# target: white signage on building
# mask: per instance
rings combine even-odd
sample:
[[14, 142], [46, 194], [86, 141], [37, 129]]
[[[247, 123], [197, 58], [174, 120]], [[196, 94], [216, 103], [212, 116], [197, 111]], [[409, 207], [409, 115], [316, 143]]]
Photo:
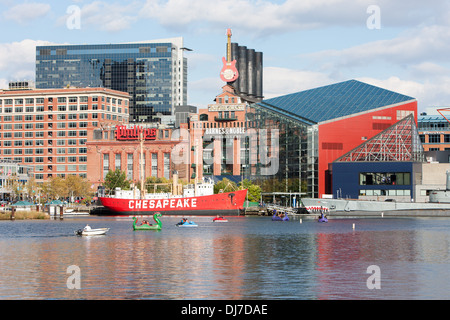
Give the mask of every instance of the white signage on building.
[[233, 127], [234, 128], [209, 128], [205, 129], [205, 135], [207, 135], [212, 134], [210, 135], [219, 134], [245, 134], [245, 128], [241, 127], [237, 128]]
[[212, 105], [208, 105], [208, 110], [209, 112], [222, 111], [245, 111], [245, 104], [227, 104], [223, 105], [219, 104], [216, 104]]

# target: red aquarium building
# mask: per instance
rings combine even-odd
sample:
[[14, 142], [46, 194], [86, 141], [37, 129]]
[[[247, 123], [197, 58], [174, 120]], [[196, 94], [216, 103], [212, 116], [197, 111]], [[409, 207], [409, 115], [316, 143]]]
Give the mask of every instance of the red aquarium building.
[[[254, 128], [279, 129], [279, 138], [278, 171], [274, 174], [269, 176], [261, 174], [259, 170], [262, 166], [256, 166], [255, 178], [262, 180], [275, 178], [286, 182], [286, 189], [278, 191], [287, 192], [304, 192], [307, 196], [316, 198], [333, 193], [332, 186], [332, 162], [369, 139], [408, 116], [412, 114], [417, 124], [417, 99], [356, 80], [350, 80], [343, 82], [264, 100], [249, 107], [246, 117]], [[299, 184], [292, 184], [291, 180], [300, 180]]]

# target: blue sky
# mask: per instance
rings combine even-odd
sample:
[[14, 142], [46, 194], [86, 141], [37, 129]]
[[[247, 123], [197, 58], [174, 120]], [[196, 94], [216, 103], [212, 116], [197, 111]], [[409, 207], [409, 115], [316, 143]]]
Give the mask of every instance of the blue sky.
[[[188, 104], [204, 107], [211, 102], [224, 85], [219, 76], [226, 47], [226, 28], [232, 28], [232, 41], [263, 52], [264, 75], [263, 96], [269, 98], [351, 79], [359, 80], [417, 98], [420, 112], [431, 106], [450, 106], [450, 1], [409, 1], [371, 0], [208, 0], [65, 1], [22, 1], [0, 0], [0, 27], [3, 32], [0, 41], [0, 88], [6, 88], [9, 80], [34, 79], [35, 46], [48, 43], [88, 44], [129, 42], [178, 37], [183, 37], [185, 46], [194, 50], [185, 54], [188, 59]], [[79, 10], [78, 16], [71, 9]]]

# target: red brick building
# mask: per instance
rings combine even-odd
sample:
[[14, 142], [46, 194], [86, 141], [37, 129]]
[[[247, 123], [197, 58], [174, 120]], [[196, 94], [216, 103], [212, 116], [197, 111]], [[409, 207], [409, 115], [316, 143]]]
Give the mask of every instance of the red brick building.
[[[177, 171], [180, 179], [188, 179], [187, 175], [189, 164], [188, 157], [189, 145], [187, 137], [183, 140], [178, 137], [178, 133], [180, 129], [166, 128], [160, 125], [157, 129], [149, 124], [137, 125], [129, 124], [122, 126], [111, 126], [95, 130], [93, 138], [87, 142], [87, 154], [89, 161], [87, 167], [88, 179], [95, 185], [99, 185], [103, 182], [109, 170], [114, 170], [119, 169], [126, 173], [127, 179], [137, 183], [141, 181], [141, 146], [140, 137], [143, 137], [142, 148], [143, 169], [144, 179], [150, 177], [164, 177], [168, 179], [172, 178], [173, 170]], [[182, 130], [186, 130], [186, 124], [182, 124]], [[174, 157], [180, 157], [175, 160]]]
[[[224, 85], [222, 93], [215, 97], [215, 104], [210, 104], [207, 109], [200, 109], [197, 114], [191, 115], [190, 120], [191, 162], [191, 178], [207, 176], [240, 175], [242, 168], [242, 163], [241, 158], [246, 156], [246, 137], [247, 125], [245, 116], [245, 112], [247, 104], [246, 101], [236, 94], [234, 88], [230, 85]], [[197, 156], [196, 152], [197, 148], [199, 151]], [[197, 171], [198, 164], [200, 166]]]
[[34, 176], [38, 182], [42, 182], [52, 177], [59, 176], [64, 177], [70, 174], [74, 174], [89, 178], [88, 169], [88, 161], [87, 142], [93, 139], [94, 130], [106, 127], [127, 124], [129, 115], [129, 95], [123, 92], [102, 88], [67, 88], [63, 89], [45, 89], [0, 91], [0, 123], [1, 127], [0, 146], [0, 158], [9, 159], [34, 167]]

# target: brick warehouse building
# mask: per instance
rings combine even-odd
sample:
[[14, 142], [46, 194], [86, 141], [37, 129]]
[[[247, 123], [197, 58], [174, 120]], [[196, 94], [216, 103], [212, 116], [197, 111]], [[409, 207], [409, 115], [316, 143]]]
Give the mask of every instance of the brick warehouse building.
[[[234, 88], [227, 84], [222, 88], [223, 92], [218, 95], [215, 99], [215, 104], [210, 104], [207, 109], [200, 109], [197, 114], [191, 115], [190, 120], [191, 162], [191, 169], [190, 174], [191, 178], [207, 176], [240, 176], [245, 171], [245, 157], [248, 152], [248, 147], [246, 144], [246, 133], [248, 125], [245, 114], [247, 103], [243, 98], [236, 94]], [[198, 149], [198, 155], [195, 153]]]
[[64, 89], [47, 89], [4, 91], [0, 91], [0, 122], [1, 126], [0, 147], [0, 158], [9, 159], [34, 167], [34, 176], [39, 183], [55, 176], [64, 177], [69, 174], [75, 174], [88, 178], [87, 169], [88, 163], [87, 142], [93, 139], [94, 130], [103, 127], [128, 123], [128, 111], [129, 97], [127, 93], [103, 88], [68, 88]]
[[[187, 138], [184, 141], [178, 137], [178, 129], [169, 128], [164, 126], [155, 127], [150, 124], [142, 124], [138, 125], [130, 124], [120, 126], [113, 125], [108, 127], [94, 129], [93, 139], [87, 142], [87, 156], [89, 160], [87, 167], [88, 178], [91, 183], [97, 186], [103, 182], [109, 170], [114, 170], [119, 169], [125, 173], [128, 180], [138, 183], [141, 178], [141, 139], [143, 138], [142, 146], [143, 174], [144, 179], [150, 177], [166, 178], [171, 179], [173, 171], [177, 171], [180, 179], [188, 180], [188, 175], [189, 159], [182, 156], [189, 154], [189, 145]], [[180, 156], [179, 160], [173, 158], [176, 152]], [[182, 124], [181, 128], [186, 129], [187, 124]]]

